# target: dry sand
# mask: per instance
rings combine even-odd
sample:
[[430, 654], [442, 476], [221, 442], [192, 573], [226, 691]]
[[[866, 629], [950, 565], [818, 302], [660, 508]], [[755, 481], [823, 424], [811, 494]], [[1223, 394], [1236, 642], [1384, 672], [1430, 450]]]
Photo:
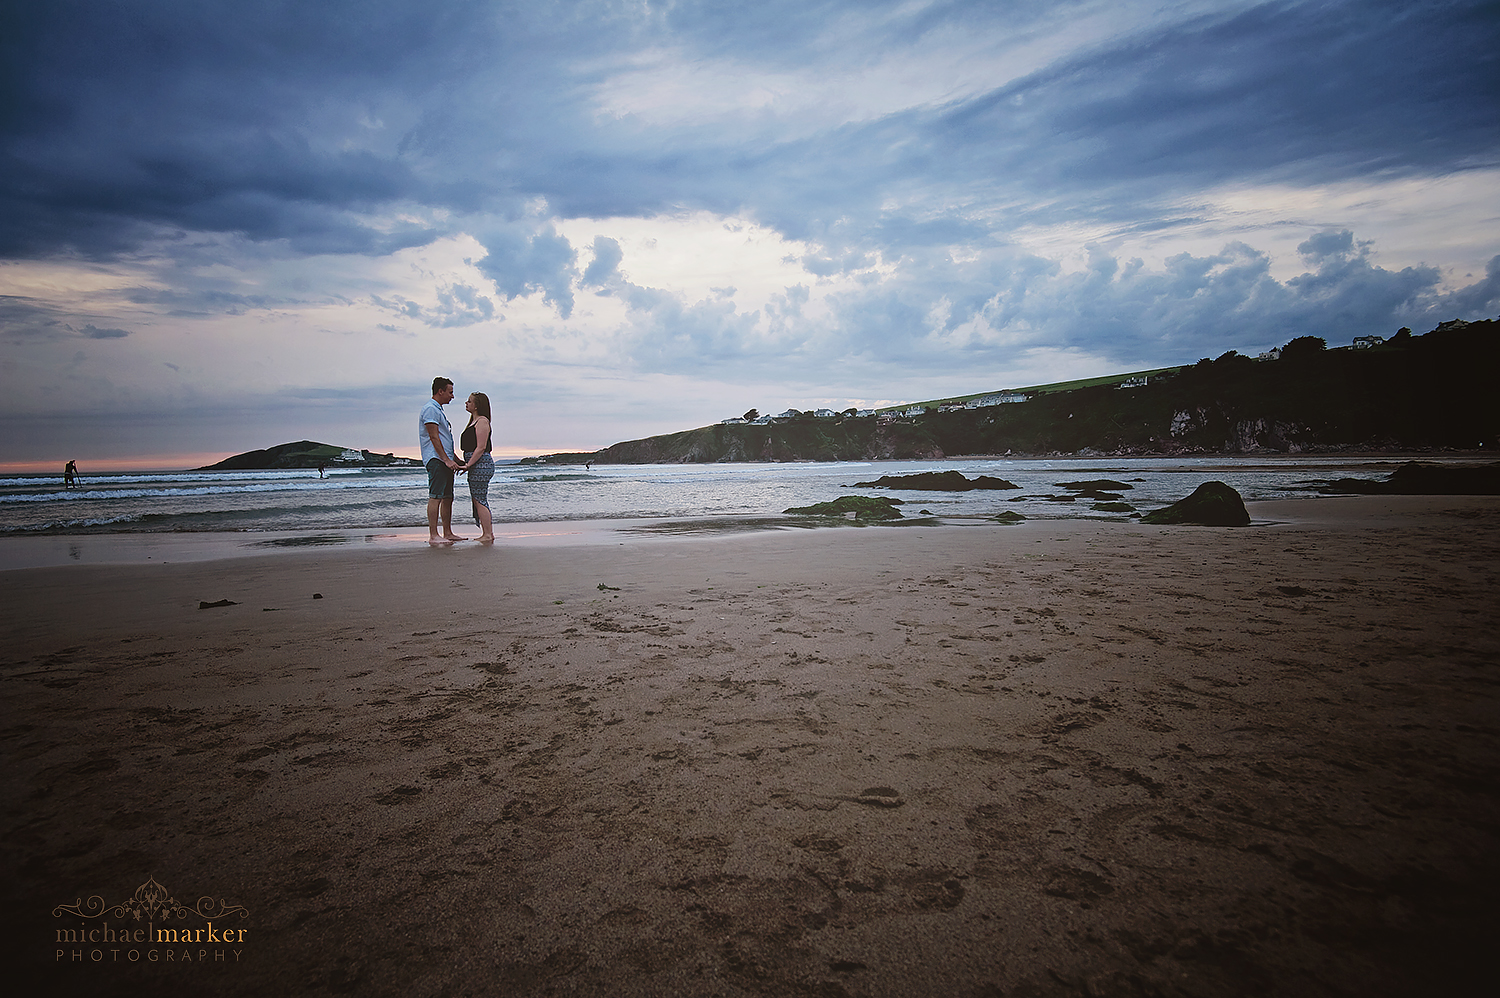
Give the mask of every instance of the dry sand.
[[[194, 564], [46, 568], [2, 573], [4, 931], [15, 976], [35, 993], [281, 994], [842, 996], [1456, 994], [1492, 963], [1500, 873], [1499, 500], [1389, 497], [1252, 504], [1256, 527], [1220, 529], [1086, 522], [762, 532], [708, 538], [616, 539], [590, 546], [306, 551]], [[152, 878], [190, 908], [202, 895], [246, 910], [215, 921], [247, 932], [236, 946], [56, 945], [58, 927], [138, 924], [53, 913], [96, 894], [112, 908]]]

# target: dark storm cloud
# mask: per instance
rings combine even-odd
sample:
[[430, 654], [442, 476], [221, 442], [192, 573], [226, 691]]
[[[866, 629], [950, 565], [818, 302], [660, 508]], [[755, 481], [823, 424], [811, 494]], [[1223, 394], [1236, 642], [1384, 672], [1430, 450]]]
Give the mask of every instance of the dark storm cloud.
[[1237, 16], [1201, 20], [1152, 37], [1134, 38], [1064, 63], [957, 109], [942, 123], [945, 136], [982, 148], [1008, 133], [1052, 136], [1049, 143], [1026, 142], [1035, 176], [1054, 171], [1063, 184], [1191, 176], [1201, 182], [1264, 173], [1320, 183], [1379, 170], [1406, 172], [1436, 167], [1444, 172], [1467, 159], [1493, 162], [1500, 132], [1490, 95], [1500, 88], [1500, 65], [1493, 46], [1497, 30], [1495, 10], [1468, 4], [1264, 4]]
[[[562, 215], [636, 215], [672, 206], [732, 210], [743, 205], [800, 238], [852, 210], [858, 217], [842, 239], [896, 246], [973, 226], [960, 215], [921, 220], [877, 209], [891, 184], [994, 188], [1061, 198], [1045, 214], [1147, 224], [1137, 198], [1192, 184], [1258, 177], [1324, 181], [1376, 172], [1412, 173], [1495, 159], [1500, 127], [1489, 95], [1500, 91], [1492, 4], [1275, 3], [1118, 39], [995, 90], [941, 109], [918, 108], [788, 141], [772, 124], [701, 122], [658, 127], [598, 119], [587, 97], [615, 60], [644, 45], [680, 45], [696, 58], [730, 57], [763, 66], [814, 66], [826, 58], [830, 25], [862, 25], [872, 50], [900, 48], [943, 26], [1016, 30], [1047, 14], [1048, 5], [930, 4], [913, 13], [862, 3], [675, 4], [661, 14], [587, 2], [529, 10], [484, 3], [131, 3], [61, 1], [15, 11], [6, 54], [1, 253], [25, 256], [69, 247], [90, 256], [122, 251], [162, 228], [242, 233], [256, 240], [283, 240], [297, 253], [382, 253], [429, 241], [441, 227], [408, 223], [396, 232], [374, 227], [361, 215], [399, 205], [507, 211], [527, 196], [542, 195]], [[532, 254], [509, 255], [520, 271], [499, 276], [502, 293], [537, 284]], [[842, 266], [842, 251], [813, 260], [817, 267]], [[1133, 197], [1102, 197], [1117, 186]]]
[[[918, 183], [953, 200], [993, 200], [1001, 225], [1079, 221], [1115, 223], [1121, 232], [1169, 228], [1174, 222], [1160, 217], [1164, 199], [1225, 182], [1319, 184], [1364, 177], [1442, 175], [1500, 161], [1500, 124], [1491, 95], [1500, 91], [1500, 15], [1492, 4], [1276, 4], [1262, 5], [1237, 16], [1203, 18], [1158, 34], [1123, 37], [984, 94], [936, 111], [920, 107], [822, 137], [830, 169], [858, 164], [839, 193], [814, 180], [808, 187], [816, 196], [777, 204], [818, 218], [817, 203], [831, 197], [838, 211], [863, 207], [868, 226], [849, 235], [898, 249], [911, 244], [915, 220], [873, 211], [872, 199], [888, 186]], [[972, 224], [962, 212], [952, 212], [935, 226]], [[796, 147], [787, 153], [804, 161], [810, 150]]]
[[[1204, 222], [1199, 203], [1213, 187], [1440, 178], [1499, 163], [1500, 13], [1493, 3], [1303, 2], [1130, 8], [1113, 4], [776, 0], [759, 3], [497, 3], [486, 0], [324, 0], [320, 3], [55, 0], [8, 7], [0, 37], [0, 257], [105, 259], [149, 250], [180, 263], [171, 291], [127, 290], [128, 301], [182, 317], [295, 307], [306, 302], [208, 283], [189, 265], [198, 233], [284, 255], [385, 254], [464, 232], [483, 245], [479, 286], [435, 276], [422, 304], [371, 283], [356, 294], [404, 320], [444, 329], [495, 320], [506, 302], [537, 294], [566, 321], [582, 288], [620, 297], [631, 327], [620, 349], [641, 369], [702, 371], [726, 360], [815, 376], [817, 365], [852, 356], [930, 371], [1044, 346], [1154, 363], [1221, 351], [1212, 344], [1273, 345], [1300, 331], [1337, 339], [1462, 308], [1470, 315], [1496, 309], [1500, 267], [1446, 295], [1433, 267], [1386, 269], [1343, 223], [1302, 243], [1303, 275], [1278, 281], [1265, 251], [1228, 237], [1218, 252], [1177, 253], [1153, 268], [1093, 247], [1086, 269], [1073, 274], [1016, 246], [1020, 227], [1071, 224], [1164, 237]], [[808, 245], [795, 253], [809, 283], [843, 281], [828, 316], [803, 314], [808, 289], [790, 290], [759, 311], [738, 311], [729, 293], [694, 302], [624, 281], [627, 249], [610, 236], [595, 236], [585, 268], [559, 220], [699, 212], [739, 215]], [[1055, 58], [1027, 72], [902, 101], [897, 77], [939, 75], [944, 39], [991, 38], [1001, 64], [1010, 38], [1058, 39]], [[837, 88], [897, 56], [888, 103], [845, 114], [799, 98], [799, 86]], [[27, 298], [0, 300], [6, 338], [58, 336], [69, 318]], [[742, 107], [736, 73], [789, 74], [783, 102]], [[1106, 15], [1124, 28], [1085, 44], [1069, 37], [1073, 22]], [[604, 105], [642, 78], [647, 96], [616, 113]], [[694, 93], [694, 72], [719, 68], [721, 92]], [[235, 269], [230, 248], [215, 272]]]
[[[162, 229], [238, 232], [257, 240], [287, 240], [295, 252], [381, 253], [431, 240], [434, 230], [414, 224], [390, 232], [364, 223], [358, 214], [403, 202], [453, 204], [475, 199], [461, 178], [430, 175], [419, 156], [398, 154], [395, 142], [419, 133], [424, 116], [441, 115], [441, 101], [432, 96], [493, 32], [485, 30], [487, 5], [371, 2], [303, 4], [244, 2], [229, 6], [147, 0], [127, 4], [60, 0], [15, 10], [5, 52], [4, 158], [0, 162], [0, 254], [35, 254], [64, 249], [96, 257], [126, 250]], [[377, 125], [375, 120], [388, 111], [409, 120]]]

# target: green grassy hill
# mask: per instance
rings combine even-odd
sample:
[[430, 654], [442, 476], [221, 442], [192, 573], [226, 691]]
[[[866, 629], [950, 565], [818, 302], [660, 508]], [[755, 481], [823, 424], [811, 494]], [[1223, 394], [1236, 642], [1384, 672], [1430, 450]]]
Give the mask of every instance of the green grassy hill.
[[1140, 378], [1152, 379], [1172, 374], [1184, 369], [1180, 367], [1161, 368], [1039, 385], [974, 393], [955, 397], [908, 403], [878, 409], [876, 413], [892, 413], [902, 411], [918, 405], [933, 409], [949, 404], [962, 404], [991, 395], [1004, 394], [1024, 395], [1031, 397], [1092, 387], [1117, 387], [1128, 381]]

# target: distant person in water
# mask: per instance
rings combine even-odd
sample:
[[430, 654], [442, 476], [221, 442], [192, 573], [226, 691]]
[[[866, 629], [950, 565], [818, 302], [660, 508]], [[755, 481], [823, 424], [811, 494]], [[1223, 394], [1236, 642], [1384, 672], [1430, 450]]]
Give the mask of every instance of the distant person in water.
[[464, 406], [470, 414], [470, 420], [460, 437], [460, 445], [464, 454], [464, 461], [459, 470], [467, 472], [474, 518], [482, 532], [478, 540], [482, 543], [492, 543], [494, 539], [491, 510], [488, 501], [488, 487], [494, 473], [494, 465], [492, 457], [492, 425], [490, 401], [485, 393], [475, 392], [468, 397]]
[[321, 479], [325, 477], [325, 473], [326, 463], [320, 463], [317, 468], [320, 478]]
[[64, 477], [65, 487], [72, 487], [77, 485], [77, 469], [75, 460], [70, 460], [65, 464]]
[[[427, 517], [429, 528], [429, 545], [444, 546], [466, 539], [453, 533], [451, 524], [454, 489], [454, 474], [460, 464], [455, 460], [451, 427], [442, 407], [454, 398], [453, 381], [439, 376], [432, 381], [432, 398], [424, 405], [419, 417], [419, 445], [428, 476], [429, 490]], [[439, 534], [439, 520], [442, 528]]]

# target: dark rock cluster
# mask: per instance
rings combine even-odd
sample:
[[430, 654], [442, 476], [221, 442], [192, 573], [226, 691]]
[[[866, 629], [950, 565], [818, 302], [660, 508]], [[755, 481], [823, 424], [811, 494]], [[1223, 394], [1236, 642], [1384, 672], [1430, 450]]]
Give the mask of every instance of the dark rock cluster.
[[1199, 486], [1191, 495], [1168, 506], [1144, 515], [1141, 519], [1141, 523], [1170, 525], [1183, 524], [1218, 526], [1248, 526], [1251, 520], [1239, 492], [1221, 481], [1210, 481]]
[[899, 476], [883, 476], [873, 481], [855, 483], [854, 487], [887, 488], [905, 490], [962, 492], [976, 490], [1004, 490], [1020, 488], [1015, 484], [1003, 479], [983, 475], [971, 480], [958, 471], [950, 470], [941, 472], [930, 472]]
[[1320, 491], [1331, 494], [1442, 495], [1500, 495], [1500, 463], [1481, 465], [1444, 465], [1411, 461], [1402, 465], [1384, 481], [1353, 478], [1341, 478], [1321, 486]]

